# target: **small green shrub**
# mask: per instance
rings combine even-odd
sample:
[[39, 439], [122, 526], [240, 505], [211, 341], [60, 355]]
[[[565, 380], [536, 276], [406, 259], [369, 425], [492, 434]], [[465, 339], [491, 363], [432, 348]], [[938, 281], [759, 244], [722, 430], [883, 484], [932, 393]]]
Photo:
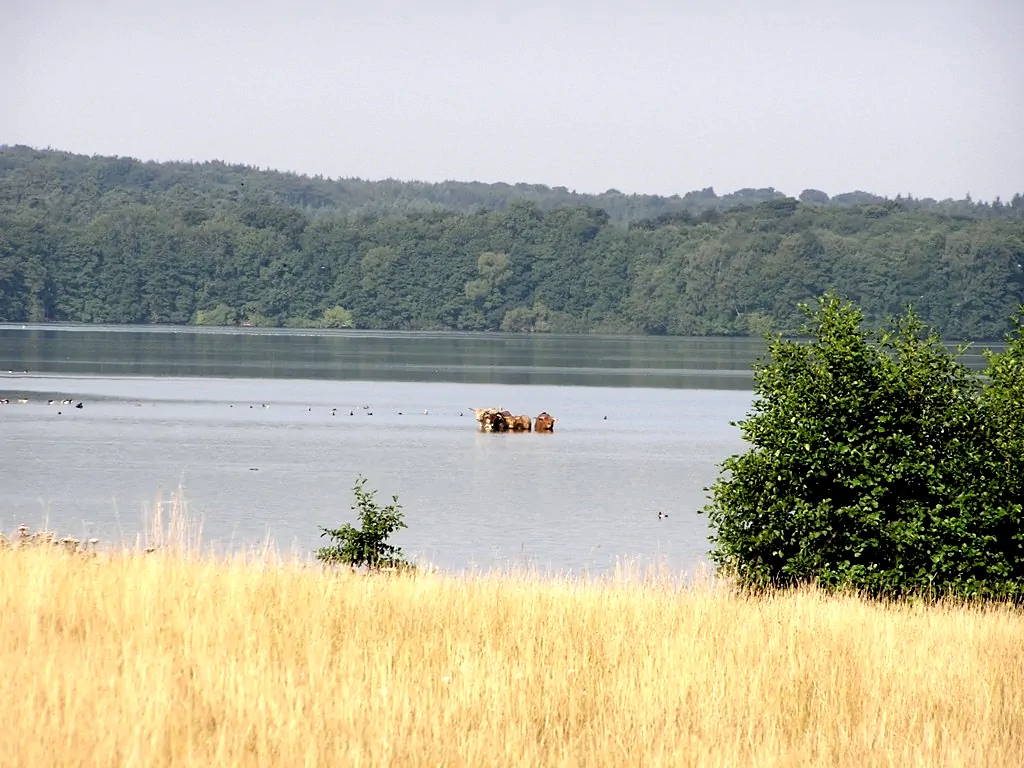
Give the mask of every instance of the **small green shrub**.
[[405, 558], [400, 548], [387, 542], [389, 537], [399, 529], [407, 527], [397, 496], [392, 496], [392, 504], [382, 507], [375, 500], [376, 490], [365, 490], [366, 478], [359, 476], [353, 487], [355, 499], [352, 509], [357, 511], [361, 528], [356, 528], [347, 523], [336, 529], [321, 528], [321, 536], [330, 537], [332, 544], [317, 550], [316, 559], [328, 564], [340, 564], [374, 570], [382, 568], [398, 568], [405, 569], [413, 567]]
[[352, 312], [338, 305], [325, 309], [320, 320], [316, 321], [316, 325], [313, 327], [336, 329], [340, 328], [347, 329], [354, 327], [354, 318]]
[[810, 341], [771, 340], [768, 361], [756, 367], [754, 410], [738, 425], [751, 448], [726, 459], [704, 510], [712, 527], [712, 560], [745, 587], [762, 588], [816, 582], [826, 587], [853, 588], [879, 597], [913, 594], [1024, 597], [1024, 333], [1018, 326], [1004, 353], [989, 355], [989, 367], [982, 377], [970, 372], [910, 311], [881, 333], [863, 330], [860, 309], [830, 293], [808, 314]]
[[197, 325], [220, 326], [231, 326], [237, 324], [238, 316], [236, 310], [225, 304], [221, 303], [212, 308], [196, 311], [192, 320], [193, 324]]

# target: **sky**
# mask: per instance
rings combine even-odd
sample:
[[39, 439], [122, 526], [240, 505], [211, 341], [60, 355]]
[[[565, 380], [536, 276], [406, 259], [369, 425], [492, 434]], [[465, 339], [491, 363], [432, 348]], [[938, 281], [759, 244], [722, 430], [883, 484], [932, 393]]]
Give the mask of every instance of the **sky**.
[[491, 2], [486, 0], [261, 2], [257, 0], [0, 0], [0, 142], [149, 160], [218, 160], [321, 176], [538, 183], [590, 192], [609, 190], [670, 195], [710, 186], [722, 193], [745, 187], [773, 187], [793, 195], [810, 186], [832, 194], [859, 189], [885, 195], [986, 200], [1024, 192], [1024, 5], [1023, 0], [820, 0], [629, 2], [586, 0]]

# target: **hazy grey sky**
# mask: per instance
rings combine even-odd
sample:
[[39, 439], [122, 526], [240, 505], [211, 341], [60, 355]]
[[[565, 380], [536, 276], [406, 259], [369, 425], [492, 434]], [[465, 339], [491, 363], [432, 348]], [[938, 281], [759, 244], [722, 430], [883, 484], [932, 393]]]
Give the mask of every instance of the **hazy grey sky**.
[[564, 0], [558, 3], [433, 0], [429, 2], [280, 2], [196, 0], [0, 0], [0, 142], [151, 159], [217, 159], [334, 177], [535, 182], [597, 192], [612, 187], [628, 192], [675, 193], [712, 185], [721, 193], [748, 186], [773, 186], [791, 194], [812, 186], [833, 193], [861, 189], [883, 194], [990, 199], [1024, 190], [1024, 0], [687, 2]]

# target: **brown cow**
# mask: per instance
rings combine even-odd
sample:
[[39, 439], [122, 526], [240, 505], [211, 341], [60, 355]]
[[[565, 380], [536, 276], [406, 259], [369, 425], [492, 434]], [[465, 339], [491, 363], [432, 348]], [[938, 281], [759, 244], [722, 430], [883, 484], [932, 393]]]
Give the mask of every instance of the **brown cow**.
[[509, 417], [512, 415], [505, 411], [491, 408], [489, 409], [473, 409], [476, 418], [480, 425], [482, 431], [489, 432], [503, 432], [509, 430]]
[[[476, 419], [480, 425], [481, 431], [489, 432], [522, 431], [533, 431], [533, 423], [528, 415], [514, 415], [506, 410], [500, 410], [495, 408], [479, 409], [472, 409]], [[551, 431], [555, 420], [546, 414], [542, 414], [550, 421], [544, 429]], [[539, 421], [536, 428], [541, 429]]]
[[489, 408], [479, 409], [473, 408], [472, 411], [482, 430], [485, 429], [486, 425], [490, 424], [494, 414], [499, 412], [499, 409], [493, 408]]
[[555, 420], [551, 415], [546, 412], [543, 412], [538, 415], [534, 421], [534, 426], [536, 431], [540, 432], [544, 431], [549, 432], [553, 431]]
[[514, 431], [531, 431], [532, 427], [531, 418], [527, 415], [512, 416], [510, 422], [510, 428]]
[[504, 432], [509, 430], [509, 423], [507, 418], [503, 412], [497, 411], [490, 411], [485, 417], [483, 426], [485, 431], [492, 432]]
[[490, 412], [496, 411], [499, 409], [480, 409], [472, 408], [472, 410], [476, 419], [482, 427], [485, 416]]

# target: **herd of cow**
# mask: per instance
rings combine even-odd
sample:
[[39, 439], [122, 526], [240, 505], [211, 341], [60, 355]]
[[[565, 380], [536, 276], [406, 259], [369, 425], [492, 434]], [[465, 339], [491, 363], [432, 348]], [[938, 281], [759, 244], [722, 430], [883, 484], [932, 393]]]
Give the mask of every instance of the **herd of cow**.
[[533, 420], [527, 415], [513, 415], [509, 411], [495, 408], [481, 409], [473, 409], [473, 411], [482, 432], [528, 431], [549, 432], [553, 431], [555, 420], [548, 412], [542, 412]]

